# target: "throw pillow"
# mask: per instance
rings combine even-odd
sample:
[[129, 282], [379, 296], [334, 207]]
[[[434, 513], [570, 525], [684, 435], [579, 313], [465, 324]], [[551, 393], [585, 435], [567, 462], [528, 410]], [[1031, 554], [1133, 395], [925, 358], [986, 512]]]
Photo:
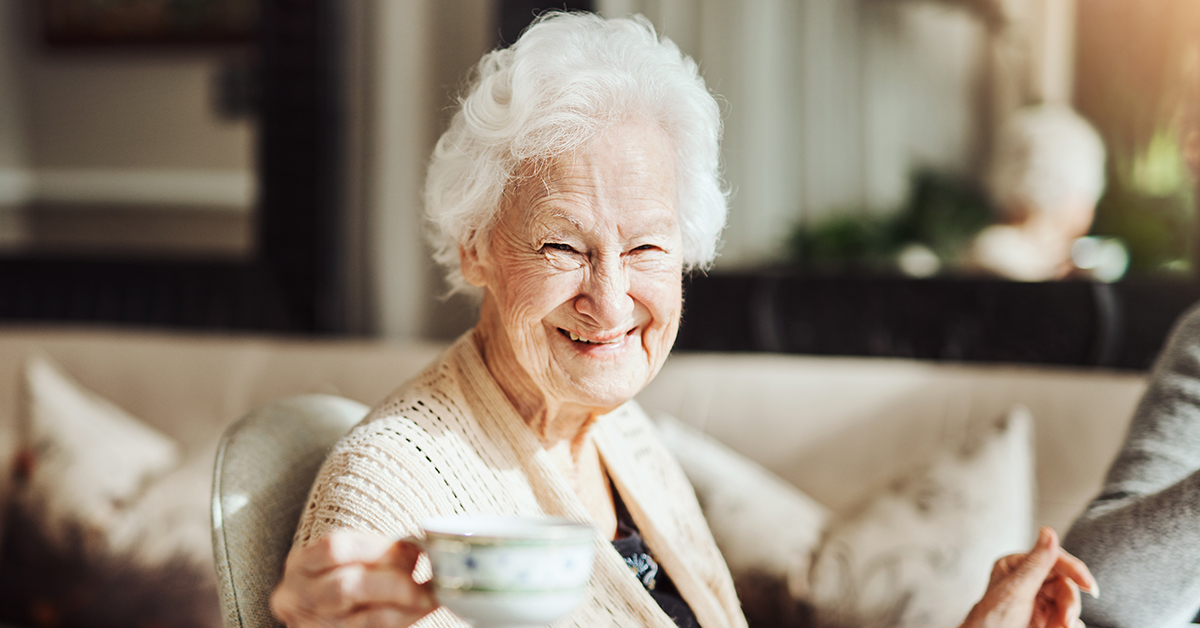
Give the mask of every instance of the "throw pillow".
[[122, 511], [136, 500], [151, 482], [178, 464], [179, 454], [175, 443], [114, 405], [83, 388], [43, 356], [35, 356], [29, 360], [26, 370], [26, 409], [20, 429], [22, 443], [17, 458], [18, 491], [15, 497], [26, 511], [36, 513], [50, 539], [68, 543], [68, 527], [77, 525], [88, 538], [102, 537]]
[[211, 453], [181, 464], [178, 446], [171, 440], [78, 384], [47, 359], [35, 356], [27, 365], [21, 451], [16, 459], [14, 500], [7, 513], [0, 555], [0, 622], [34, 626], [146, 626], [212, 628], [221, 624], [207, 520], [208, 482], [211, 472]]
[[661, 438], [679, 462], [693, 486], [715, 540], [731, 572], [744, 610], [751, 625], [776, 626], [800, 623], [805, 609], [792, 603], [788, 590], [789, 583], [800, 596], [806, 592], [804, 578], [830, 515], [829, 510], [792, 485], [712, 438], [670, 416], [660, 415], [657, 419]]
[[925, 467], [901, 479], [855, 515], [832, 524], [808, 574], [794, 574], [809, 585], [815, 623], [822, 628], [872, 628], [895, 627], [948, 628], [957, 627], [985, 590], [994, 560], [1004, 555], [1027, 550], [1032, 539], [1033, 469], [1030, 413], [1019, 406], [963, 452], [946, 452]]

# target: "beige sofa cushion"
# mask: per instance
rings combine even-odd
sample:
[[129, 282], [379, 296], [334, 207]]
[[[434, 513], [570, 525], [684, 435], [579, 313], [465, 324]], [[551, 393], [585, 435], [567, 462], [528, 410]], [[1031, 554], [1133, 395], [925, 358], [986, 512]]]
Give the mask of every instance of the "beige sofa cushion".
[[896, 476], [931, 459], [936, 452], [963, 444], [969, 429], [980, 428], [1018, 403], [1028, 408], [1034, 418], [1037, 489], [1035, 521], [1063, 531], [1098, 491], [1106, 470], [1125, 435], [1132, 410], [1145, 387], [1144, 374], [1100, 370], [920, 362], [906, 360], [792, 356], [761, 354], [676, 354], [669, 359], [659, 375], [638, 398], [645, 408], [669, 413], [697, 427], [774, 472], [836, 512], [843, 513], [889, 483]]
[[38, 352], [46, 354], [83, 385], [182, 444], [184, 456], [215, 448], [216, 439], [225, 426], [261, 403], [289, 395], [305, 393], [330, 393], [371, 405], [430, 363], [442, 351], [443, 345], [306, 340], [220, 334], [181, 334], [94, 329], [8, 328], [0, 331], [0, 468], [10, 468], [16, 418], [21, 405], [20, 383], [26, 358]]

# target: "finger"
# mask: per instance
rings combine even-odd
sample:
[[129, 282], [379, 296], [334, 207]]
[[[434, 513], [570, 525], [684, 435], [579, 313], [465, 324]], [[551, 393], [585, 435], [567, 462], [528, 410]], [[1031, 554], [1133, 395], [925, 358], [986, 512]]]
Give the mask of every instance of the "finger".
[[1079, 586], [1073, 580], [1065, 580], [1070, 592], [1069, 605], [1063, 619], [1064, 627], [1070, 627], [1075, 625], [1079, 620], [1082, 610], [1082, 597]]
[[346, 628], [406, 628], [417, 622], [431, 611], [423, 611], [413, 612], [389, 606], [379, 606], [363, 609], [353, 613], [344, 619], [343, 624]]
[[294, 626], [297, 618], [297, 608], [295, 602], [295, 597], [291, 588], [287, 586], [279, 586], [271, 594], [269, 598], [269, 607], [275, 618], [285, 625]]
[[1006, 577], [1019, 565], [1024, 558], [1025, 554], [1012, 554], [1001, 557], [994, 563], [989, 586], [993, 586]]
[[323, 537], [315, 542], [296, 551], [289, 561], [294, 558], [299, 569], [311, 574], [317, 574], [334, 569], [339, 566], [356, 563], [374, 563], [386, 558], [396, 543], [386, 537], [349, 530], [337, 530]]
[[1035, 601], [1028, 624], [1030, 628], [1048, 628], [1051, 622], [1050, 618], [1054, 615], [1051, 607], [1049, 603], [1045, 598], [1039, 597]]
[[1078, 620], [1081, 612], [1081, 596], [1078, 586], [1071, 580], [1055, 577], [1053, 581], [1053, 605], [1056, 610], [1054, 618], [1057, 622], [1056, 626], [1064, 628], [1072, 628]]
[[1032, 601], [1056, 563], [1058, 555], [1057, 536], [1051, 528], [1044, 526], [1040, 529], [1038, 539], [1031, 551], [1024, 556], [1002, 583], [1008, 594]]
[[423, 551], [420, 546], [410, 542], [401, 540], [402, 541], [396, 541], [390, 551], [386, 562], [400, 571], [411, 574], [414, 570], [417, 562]]
[[399, 571], [411, 573], [415, 568], [416, 563], [423, 551], [420, 546], [407, 540], [391, 541], [391, 545], [385, 553], [370, 563], [363, 563], [369, 566], [387, 566]]
[[314, 613], [323, 616], [337, 616], [346, 614], [361, 606], [390, 605], [414, 611], [428, 611], [435, 607], [431, 588], [417, 583], [412, 579], [411, 571], [401, 571], [391, 566], [370, 567], [359, 564], [340, 567], [317, 578], [312, 587], [309, 602]]
[[[1042, 528], [1036, 543], [1029, 553], [1006, 556], [996, 562], [990, 584], [982, 599], [972, 610], [965, 625], [975, 625], [987, 618], [993, 617], [987, 622], [996, 623], [994, 617], [1009, 617], [1009, 619], [1000, 619], [1000, 625], [1007, 625], [1015, 616], [1020, 616], [1019, 625], [1035, 625], [1030, 619], [1030, 614], [1043, 606], [1044, 601], [1038, 594], [1056, 559], [1056, 541], [1052, 529]], [[1040, 616], [1045, 617], [1044, 611]]]
[[[379, 588], [364, 596], [366, 603], [383, 602], [401, 608], [427, 613], [438, 607], [432, 582], [418, 583], [412, 577], [411, 567], [398, 575], [394, 572], [389, 572], [389, 580], [381, 579], [373, 585]], [[401, 584], [397, 585], [390, 578], [397, 578]]]
[[1053, 570], [1055, 574], [1062, 576], [1075, 582], [1081, 590], [1086, 591], [1094, 597], [1099, 598], [1099, 585], [1084, 562], [1059, 547], [1059, 555]]

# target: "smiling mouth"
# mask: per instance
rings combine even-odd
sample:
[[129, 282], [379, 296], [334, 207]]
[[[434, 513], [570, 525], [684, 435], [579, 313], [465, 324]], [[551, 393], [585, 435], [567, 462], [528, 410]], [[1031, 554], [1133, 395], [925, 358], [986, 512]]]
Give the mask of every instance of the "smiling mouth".
[[628, 334], [632, 333], [633, 329], [625, 333], [619, 334], [607, 340], [594, 340], [583, 337], [571, 331], [562, 328], [558, 328], [559, 332], [570, 340], [581, 344], [600, 345], [609, 345], [616, 344], [622, 341]]

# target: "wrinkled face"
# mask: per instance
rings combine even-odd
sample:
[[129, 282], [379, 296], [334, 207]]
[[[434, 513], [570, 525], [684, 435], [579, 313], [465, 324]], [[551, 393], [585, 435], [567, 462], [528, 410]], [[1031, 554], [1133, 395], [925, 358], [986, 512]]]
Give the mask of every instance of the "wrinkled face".
[[[521, 368], [514, 373], [549, 399], [562, 404], [606, 411], [630, 399], [656, 375], [674, 342], [681, 314], [682, 240], [676, 210], [674, 159], [669, 139], [656, 125], [629, 123], [610, 130], [585, 148], [536, 170], [510, 190], [489, 242], [474, 254], [463, 254], [463, 273], [469, 282], [486, 290], [480, 323], [485, 333], [485, 352], [491, 355], [509, 354]], [[486, 345], [507, 342], [507, 347]]]

